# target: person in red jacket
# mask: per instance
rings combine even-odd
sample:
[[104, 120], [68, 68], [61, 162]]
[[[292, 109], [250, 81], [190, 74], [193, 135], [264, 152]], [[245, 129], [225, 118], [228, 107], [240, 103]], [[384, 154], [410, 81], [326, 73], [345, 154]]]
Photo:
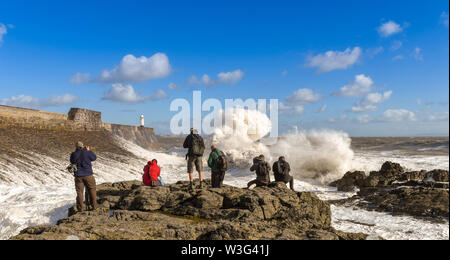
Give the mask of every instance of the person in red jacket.
[[149, 186], [164, 186], [162, 182], [162, 180], [160, 176], [161, 169], [158, 165], [156, 159], [153, 160], [148, 162], [148, 163], [144, 168], [143, 181], [144, 185]]

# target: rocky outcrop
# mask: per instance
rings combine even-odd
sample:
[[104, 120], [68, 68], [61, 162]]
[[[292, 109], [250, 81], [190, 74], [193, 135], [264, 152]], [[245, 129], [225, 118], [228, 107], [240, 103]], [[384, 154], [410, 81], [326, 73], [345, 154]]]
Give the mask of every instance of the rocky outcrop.
[[337, 187], [338, 191], [348, 192], [353, 191], [358, 187], [359, 187], [364, 184], [363, 183], [366, 177], [364, 172], [360, 171], [357, 171], [353, 172], [347, 172], [342, 179], [341, 179], [330, 184], [330, 186]]
[[336, 201], [332, 203], [343, 204], [356, 201], [358, 206], [366, 209], [387, 212], [397, 215], [408, 215], [423, 218], [431, 218], [435, 220], [439, 220], [449, 217], [449, 172], [444, 170], [422, 171], [405, 172], [404, 168], [397, 163], [385, 162], [380, 171], [371, 172], [368, 177], [362, 172], [349, 172], [341, 179], [331, 184], [341, 191], [351, 191], [359, 187], [357, 195], [347, 200]]
[[274, 183], [269, 187], [256, 188], [251, 190], [227, 186], [219, 189], [209, 188], [189, 190], [187, 181], [163, 187], [144, 187], [138, 182], [122, 182], [98, 185], [98, 201], [101, 209], [90, 212], [76, 212], [71, 208], [68, 218], [62, 220], [55, 226], [29, 227], [12, 239], [152, 239], [223, 240], [246, 239], [252, 240], [267, 239], [295, 239], [350, 240], [365, 239], [366, 235], [340, 232], [331, 227], [331, 213], [329, 203], [319, 200], [315, 194], [308, 192], [293, 192], [280, 183]]

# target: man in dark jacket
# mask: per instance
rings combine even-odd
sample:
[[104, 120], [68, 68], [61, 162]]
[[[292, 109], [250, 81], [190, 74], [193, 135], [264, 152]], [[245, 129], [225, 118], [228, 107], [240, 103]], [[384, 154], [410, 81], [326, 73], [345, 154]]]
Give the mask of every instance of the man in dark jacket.
[[223, 153], [223, 152], [218, 149], [217, 148], [215, 144], [214, 143], [211, 147], [211, 152], [208, 161], [208, 165], [211, 169], [211, 177], [212, 187], [215, 188], [222, 188], [225, 174], [225, 171], [224, 171], [218, 167], [217, 163], [219, 156], [225, 155]]
[[254, 180], [248, 183], [248, 188], [251, 189], [261, 186], [268, 186], [270, 183], [270, 172], [271, 168], [269, 164], [265, 161], [265, 159], [264, 155], [260, 155], [260, 156], [253, 159], [253, 165], [250, 169], [251, 172], [256, 171], [257, 178]]
[[193, 175], [194, 170], [194, 166], [199, 174], [200, 184], [200, 188], [204, 187], [203, 186], [203, 162], [202, 160], [205, 147], [204, 141], [202, 137], [198, 133], [198, 132], [195, 128], [191, 128], [190, 133], [186, 138], [183, 145], [184, 148], [188, 148], [187, 159], [188, 160], [187, 165], [187, 171], [189, 175], [190, 184], [190, 188], [193, 189], [194, 176]]
[[281, 156], [278, 161], [273, 164], [273, 170], [276, 182], [284, 182], [285, 184], [290, 183], [290, 189], [294, 191], [294, 178], [289, 174], [291, 169], [289, 163], [286, 161], [284, 156]]
[[77, 171], [74, 173], [75, 177], [75, 187], [77, 195], [76, 203], [78, 211], [85, 211], [84, 198], [84, 190], [86, 186], [86, 188], [89, 195], [89, 199], [93, 210], [97, 209], [96, 188], [96, 183], [95, 179], [93, 175], [92, 164], [91, 162], [96, 160], [96, 155], [91, 151], [89, 146], [84, 147], [84, 144], [80, 140], [76, 144], [76, 150], [71, 154], [70, 158], [70, 162], [77, 165]]

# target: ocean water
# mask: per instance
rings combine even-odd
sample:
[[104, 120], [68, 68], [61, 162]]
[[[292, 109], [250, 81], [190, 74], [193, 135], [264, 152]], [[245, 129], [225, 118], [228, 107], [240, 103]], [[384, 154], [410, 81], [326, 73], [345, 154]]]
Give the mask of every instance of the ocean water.
[[[67, 217], [67, 209], [73, 205], [75, 200], [75, 194], [72, 176], [64, 171], [67, 162], [30, 154], [30, 162], [21, 162], [16, 164], [0, 164], [0, 173], [9, 181], [0, 183], [0, 239], [7, 239], [17, 234], [23, 229], [29, 226], [55, 224], [58, 220]], [[392, 216], [386, 213], [372, 212], [340, 206], [332, 206], [332, 222], [334, 227], [339, 230], [351, 232], [360, 232], [369, 234], [372, 239], [381, 236], [386, 239], [449, 239], [449, 223], [439, 224], [407, 217]], [[131, 180], [140, 180], [142, 168], [149, 159], [157, 158], [162, 168], [162, 176], [166, 183], [174, 183], [180, 180], [187, 180], [187, 176], [184, 157], [181, 149], [173, 149], [168, 152], [156, 152], [146, 150], [123, 139], [117, 138], [119, 145], [136, 155], [138, 159], [128, 159], [127, 163], [120, 162], [100, 156], [94, 166], [98, 183]], [[382, 163], [387, 160], [396, 161], [411, 169], [430, 169], [439, 168], [448, 169], [449, 156], [413, 156], [403, 155], [392, 152], [365, 152], [352, 151], [352, 158], [344, 164], [350, 169], [359, 167], [367, 171], [379, 169]], [[329, 187], [323, 184], [324, 179], [322, 175], [304, 177], [300, 174], [296, 176], [296, 190], [301, 191], [309, 191], [314, 192], [322, 199], [327, 200], [351, 197], [353, 193], [337, 192], [335, 188]], [[236, 159], [230, 172], [226, 174], [225, 184], [243, 187], [255, 176], [246, 169], [245, 158]], [[37, 165], [45, 165], [47, 170], [44, 174]], [[205, 170], [205, 176], [209, 178], [209, 172]], [[27, 172], [22, 171], [25, 163]], [[40, 163], [31, 163], [37, 159]], [[343, 173], [335, 172], [336, 176]]]

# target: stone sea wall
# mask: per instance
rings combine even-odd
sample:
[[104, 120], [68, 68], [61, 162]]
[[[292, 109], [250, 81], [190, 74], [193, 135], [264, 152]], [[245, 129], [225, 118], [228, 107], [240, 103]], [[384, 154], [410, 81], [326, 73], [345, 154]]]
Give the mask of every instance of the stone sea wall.
[[155, 147], [157, 140], [153, 128], [103, 123], [101, 117], [101, 112], [80, 108], [71, 108], [68, 114], [56, 113], [31, 109], [6, 106], [0, 105], [0, 128], [7, 128], [18, 127], [38, 129], [53, 130], [78, 131], [106, 131], [146, 148], [151, 148]]

